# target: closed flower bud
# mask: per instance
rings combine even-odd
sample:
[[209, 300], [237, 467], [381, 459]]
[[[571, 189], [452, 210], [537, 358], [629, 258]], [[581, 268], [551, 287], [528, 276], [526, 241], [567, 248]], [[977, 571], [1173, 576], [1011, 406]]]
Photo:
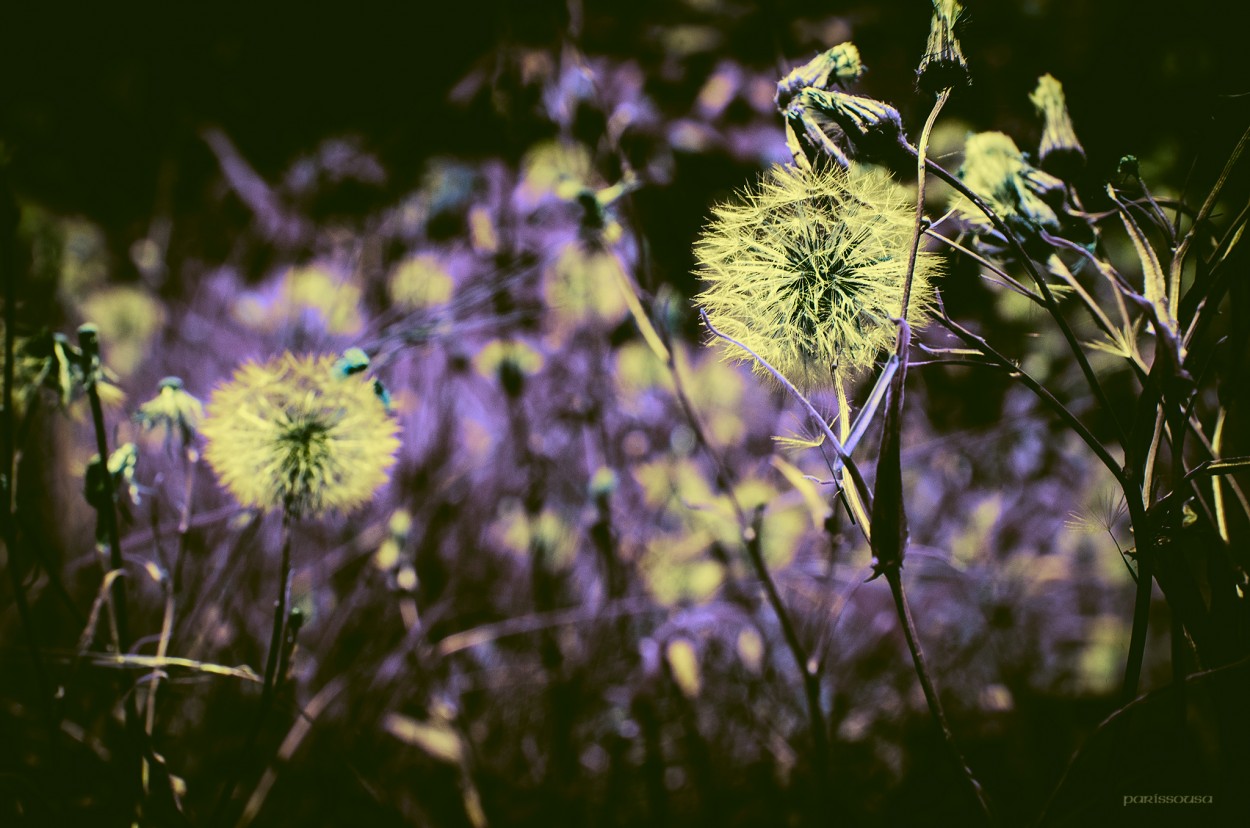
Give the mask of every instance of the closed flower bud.
[[857, 47], [852, 42], [844, 42], [822, 53], [807, 63], [794, 69], [778, 83], [776, 98], [778, 109], [784, 111], [794, 97], [805, 88], [825, 90], [833, 84], [846, 84], [858, 80], [866, 70], [861, 61]]
[[1084, 150], [1077, 137], [1068, 111], [1061, 83], [1049, 74], [1041, 76], [1030, 100], [1043, 119], [1043, 130], [1039, 150], [1040, 161], [1044, 168], [1061, 176], [1072, 174], [1083, 166], [1085, 159]]
[[917, 71], [917, 84], [920, 89], [934, 93], [960, 85], [967, 85], [970, 81], [970, 75], [966, 59], [953, 29], [964, 9], [958, 0], [934, 0], [933, 5], [934, 12], [926, 52]]
[[[1035, 235], [1040, 228], [1057, 233], [1060, 225], [1057, 213], [1038, 193], [1050, 192], [1055, 179], [1031, 167], [1011, 138], [1001, 132], [986, 132], [969, 136], [965, 148], [965, 159], [959, 174], [965, 184], [987, 203], [1009, 225], [1030, 229], [1029, 235]], [[988, 219], [961, 197], [954, 206], [962, 218], [978, 230], [988, 233], [991, 229]]]
[[177, 377], [167, 377], [159, 382], [159, 391], [155, 397], [141, 405], [134, 417], [141, 427], [148, 429], [165, 428], [168, 434], [178, 434], [184, 447], [189, 446], [195, 438], [199, 424], [204, 415], [203, 407], [200, 400], [185, 391], [182, 380]]
[[855, 157], [872, 162], [890, 162], [896, 160], [906, 147], [900, 115], [896, 109], [885, 103], [868, 97], [852, 95], [834, 90], [824, 91], [808, 89], [803, 91], [792, 106], [799, 105], [822, 114], [840, 128], [853, 148]]

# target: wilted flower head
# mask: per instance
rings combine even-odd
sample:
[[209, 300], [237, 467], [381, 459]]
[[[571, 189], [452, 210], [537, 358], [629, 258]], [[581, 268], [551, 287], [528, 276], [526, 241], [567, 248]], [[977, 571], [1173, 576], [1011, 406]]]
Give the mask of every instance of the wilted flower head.
[[[811, 171], [790, 167], [773, 167], [755, 191], [747, 191], [739, 202], [719, 206], [696, 248], [700, 274], [708, 287], [697, 299], [718, 329], [751, 348], [791, 380], [807, 386], [829, 383], [832, 367], [855, 370], [869, 366], [882, 350], [893, 345], [897, 331], [892, 319], [899, 314], [914, 223], [914, 207], [889, 176], [878, 170], [828, 168]], [[938, 272], [937, 256], [921, 251], [916, 263], [908, 321], [919, 328], [933, 289], [931, 282]]]
[[942, 90], [969, 83], [970, 75], [967, 63], [958, 39], [955, 35], [954, 28], [963, 10], [962, 4], [956, 0], [934, 0], [933, 5], [934, 12], [926, 52], [917, 71], [917, 84], [921, 89], [936, 93]]
[[[969, 136], [965, 148], [965, 159], [959, 174], [964, 182], [1010, 225], [1020, 225], [1023, 230], [1042, 228], [1053, 232], [1059, 229], [1059, 216], [1041, 196], [1057, 188], [1062, 191], [1062, 182], [1031, 166], [1010, 137], [1000, 132], [986, 132]], [[988, 230], [988, 220], [974, 207], [961, 197], [954, 206], [965, 220], [977, 227]]]
[[347, 512], [366, 503], [386, 479], [399, 445], [397, 427], [368, 377], [335, 371], [335, 355], [297, 356], [287, 353], [262, 364], [248, 362], [238, 369], [231, 380], [215, 389], [201, 431], [207, 439], [205, 456], [223, 484], [243, 505], [268, 510], [282, 508], [293, 515], [322, 514], [329, 511]]
[[185, 391], [182, 380], [177, 377], [165, 377], [159, 384], [159, 391], [155, 397], [141, 405], [134, 418], [144, 429], [166, 428], [169, 434], [179, 433], [183, 446], [190, 445], [205, 414], [200, 400]]
[[866, 70], [861, 61], [857, 47], [852, 42], [844, 42], [824, 52], [788, 73], [778, 84], [775, 101], [779, 109], [784, 110], [794, 96], [804, 88], [826, 89], [832, 84], [853, 82], [859, 79]]
[[804, 89], [792, 102], [785, 113], [788, 118], [795, 109], [806, 113], [809, 120], [816, 113], [833, 122], [843, 132], [854, 151], [855, 157], [868, 161], [893, 160], [905, 146], [901, 117], [898, 111], [887, 103], [869, 97], [853, 95], [835, 90]]
[[1077, 137], [1068, 111], [1061, 83], [1049, 73], [1039, 78], [1037, 87], [1030, 95], [1030, 100], [1043, 119], [1043, 130], [1039, 150], [1039, 156], [1044, 167], [1061, 174], [1080, 168], [1085, 159], [1084, 150]]

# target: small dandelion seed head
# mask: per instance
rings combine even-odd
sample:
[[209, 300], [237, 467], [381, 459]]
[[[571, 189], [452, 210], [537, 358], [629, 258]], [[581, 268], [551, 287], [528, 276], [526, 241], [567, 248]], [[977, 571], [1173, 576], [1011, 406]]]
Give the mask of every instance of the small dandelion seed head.
[[[794, 167], [774, 167], [754, 190], [746, 191], [738, 201], [717, 207], [695, 250], [706, 289], [696, 299], [719, 330], [749, 347], [796, 384], [809, 387], [829, 384], [834, 367], [852, 372], [870, 366], [882, 351], [893, 346], [898, 332], [893, 320], [900, 312], [914, 221], [914, 204], [885, 172], [855, 167], [848, 173], [833, 167], [809, 171]], [[917, 257], [907, 321], [919, 329], [933, 295], [933, 281], [940, 269], [937, 255], [921, 251]], [[726, 352], [733, 358], [750, 358], [729, 345]]]
[[348, 512], [367, 503], [387, 478], [399, 447], [398, 426], [376, 394], [368, 377], [337, 372], [335, 355], [299, 356], [286, 353], [265, 363], [248, 362], [238, 369], [231, 380], [215, 389], [201, 431], [208, 442], [204, 454], [223, 486], [245, 506], [266, 510], [285, 509], [295, 516], [318, 516], [331, 511]]

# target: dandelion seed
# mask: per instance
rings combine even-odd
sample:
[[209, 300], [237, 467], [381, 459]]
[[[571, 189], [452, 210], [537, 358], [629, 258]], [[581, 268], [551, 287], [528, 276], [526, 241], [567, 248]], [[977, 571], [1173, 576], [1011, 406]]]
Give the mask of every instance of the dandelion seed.
[[[739, 201], [718, 207], [697, 246], [698, 272], [708, 286], [696, 299], [719, 330], [750, 347], [792, 381], [808, 387], [829, 384], [834, 367], [852, 371], [869, 367], [881, 351], [893, 345], [898, 331], [892, 320], [900, 313], [915, 208], [887, 174], [855, 167], [848, 173], [836, 168], [808, 171], [792, 167], [775, 167], [765, 176], [758, 189], [744, 193]], [[917, 257], [908, 322], [919, 329], [933, 292], [932, 281], [939, 273], [938, 256], [923, 251]]]
[[336, 356], [297, 356], [287, 353], [263, 364], [247, 363], [238, 369], [231, 380], [215, 390], [201, 431], [208, 441], [205, 456], [223, 485], [245, 506], [267, 510], [282, 508], [297, 516], [323, 514], [330, 511], [346, 512], [365, 504], [386, 480], [399, 446], [397, 427], [367, 377], [335, 371]]

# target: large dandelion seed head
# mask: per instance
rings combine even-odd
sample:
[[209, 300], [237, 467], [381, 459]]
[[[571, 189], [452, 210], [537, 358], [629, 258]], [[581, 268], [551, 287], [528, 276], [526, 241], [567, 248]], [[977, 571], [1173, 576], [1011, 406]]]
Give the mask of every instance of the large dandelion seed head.
[[265, 363], [246, 363], [238, 369], [231, 380], [215, 389], [200, 431], [207, 440], [205, 456], [224, 486], [245, 506], [267, 510], [284, 509], [297, 516], [323, 514], [330, 511], [346, 512], [365, 504], [386, 480], [399, 446], [397, 425], [367, 378], [358, 374], [347, 375], [335, 370], [336, 356], [297, 356], [287, 353]]
[[[892, 320], [899, 316], [914, 226], [914, 203], [885, 172], [855, 167], [849, 173], [833, 167], [811, 171], [792, 167], [773, 167], [755, 189], [743, 193], [740, 200], [717, 207], [695, 250], [706, 289], [696, 299], [719, 330], [747, 346], [796, 384], [809, 387], [829, 384], [834, 367], [851, 372], [870, 366], [882, 351], [893, 346], [898, 332]], [[933, 295], [932, 281], [940, 269], [936, 254], [918, 253], [907, 319], [918, 328]], [[750, 358], [730, 345], [727, 353], [734, 358]]]

